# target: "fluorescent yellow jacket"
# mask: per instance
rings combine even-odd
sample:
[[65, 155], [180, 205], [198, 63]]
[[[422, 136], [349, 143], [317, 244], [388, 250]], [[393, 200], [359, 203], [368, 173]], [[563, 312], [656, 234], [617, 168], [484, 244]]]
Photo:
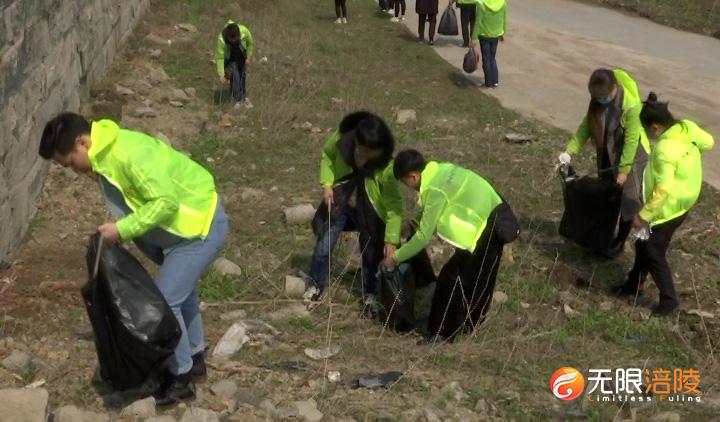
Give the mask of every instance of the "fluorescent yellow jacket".
[[[229, 55], [229, 50], [227, 47], [223, 36], [223, 32], [221, 31], [217, 39], [216, 53], [215, 56], [217, 72], [219, 76], [224, 76], [225, 74], [224, 62]], [[231, 24], [235, 24], [239, 27], [240, 33], [240, 43], [246, 51], [248, 59], [252, 56], [254, 52], [255, 44], [250, 30], [245, 26], [241, 24], [238, 24], [232, 20], [228, 20], [224, 27], [226, 27]]]
[[651, 156], [649, 165], [645, 169], [644, 183], [645, 205], [639, 214], [643, 220], [649, 222], [651, 226], [658, 225], [671, 220], [688, 212], [698, 200], [702, 185], [702, 161], [701, 154], [714, 146], [714, 138], [695, 123], [689, 120], [683, 120], [666, 130], [658, 141]]
[[477, 4], [482, 0], [457, 0], [457, 4], [459, 5], [466, 4]]
[[[629, 174], [631, 170], [636, 154], [638, 146], [642, 146], [645, 152], [649, 154], [651, 150], [649, 141], [640, 121], [640, 115], [643, 105], [639, 92], [638, 86], [636, 82], [629, 73], [621, 69], [615, 69], [613, 72], [619, 85], [622, 86], [624, 93], [622, 110], [623, 109], [622, 123], [625, 133], [625, 137], [619, 165], [619, 173]], [[573, 154], [579, 153], [591, 135], [586, 115], [566, 149], [568, 153]]]
[[428, 162], [421, 175], [420, 196], [421, 215], [418, 229], [413, 237], [394, 253], [394, 257], [397, 262], [407, 261], [425, 248], [430, 242], [435, 231], [443, 239], [455, 247], [473, 252], [479, 239], [484, 231], [490, 214], [503, 200], [487, 181], [472, 171], [449, 163]]
[[[378, 215], [385, 223], [385, 242], [397, 245], [400, 241], [403, 213], [403, 200], [399, 183], [395, 178], [393, 172], [393, 161], [390, 161], [385, 168], [376, 172], [372, 178], [365, 178], [364, 186], [369, 199]], [[324, 146], [320, 166], [320, 181], [325, 188], [337, 185], [345, 177], [351, 174], [353, 170], [340, 153], [337, 146], [341, 136], [338, 129], [328, 138]]]
[[507, 7], [506, 0], [478, 0], [476, 8], [477, 12], [474, 28], [472, 34], [472, 39], [485, 38], [498, 38], [502, 36], [506, 33], [507, 25]]
[[132, 212], [116, 222], [121, 239], [127, 241], [138, 237], [155, 227], [185, 238], [204, 238], [208, 235], [214, 216], [218, 199], [213, 178], [209, 172], [186, 156], [158, 140], [142, 133], [121, 129], [111, 120], [101, 120], [92, 123], [91, 134], [92, 145], [88, 152], [93, 172], [103, 176], [122, 193], [125, 202]]

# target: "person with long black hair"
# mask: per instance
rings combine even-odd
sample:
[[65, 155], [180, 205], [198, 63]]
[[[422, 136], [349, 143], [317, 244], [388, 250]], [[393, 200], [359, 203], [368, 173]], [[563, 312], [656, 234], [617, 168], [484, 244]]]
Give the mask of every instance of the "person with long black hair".
[[647, 275], [651, 275], [659, 290], [659, 303], [654, 309], [654, 314], [661, 316], [671, 314], [679, 305], [673, 281], [673, 275], [666, 258], [666, 254], [673, 234], [685, 220], [690, 210], [696, 203], [701, 192], [703, 178], [702, 167], [702, 154], [714, 146], [713, 136], [689, 119], [676, 120], [670, 111], [666, 102], [659, 102], [656, 94], [650, 93], [640, 113], [640, 119], [648, 135], [657, 141], [645, 174], [644, 186], [645, 204], [635, 217], [633, 224], [637, 229], [649, 231], [649, 237], [645, 239], [640, 238], [635, 242], [636, 252], [634, 264], [623, 285], [618, 288], [616, 294], [635, 296], [642, 294]]
[[591, 76], [587, 87], [591, 97], [586, 115], [579, 127], [566, 148], [566, 152], [559, 156], [560, 163], [568, 164], [571, 160], [571, 154], [577, 154], [582, 150], [588, 139], [592, 139], [596, 152], [597, 173], [599, 178], [610, 183], [615, 183], [622, 191], [618, 231], [606, 254], [610, 257], [616, 256], [622, 252], [625, 241], [631, 230], [633, 218], [642, 207], [643, 200], [642, 196], [643, 174], [650, 152], [650, 144], [640, 121], [642, 104], [637, 83], [629, 73], [621, 69], [596, 69]]
[[363, 111], [346, 115], [340, 123], [339, 127], [328, 139], [323, 149], [320, 165], [320, 179], [323, 189], [323, 201], [313, 220], [313, 227], [317, 240], [310, 268], [310, 277], [306, 282], [305, 301], [320, 301], [327, 284], [329, 260], [336, 243], [343, 231], [358, 231], [362, 256], [362, 272], [364, 300], [369, 307], [376, 307], [377, 283], [376, 274], [384, 257], [392, 255], [400, 241], [403, 211], [403, 201], [398, 182], [393, 176], [392, 160], [394, 148], [394, 138], [387, 124], [377, 115]]

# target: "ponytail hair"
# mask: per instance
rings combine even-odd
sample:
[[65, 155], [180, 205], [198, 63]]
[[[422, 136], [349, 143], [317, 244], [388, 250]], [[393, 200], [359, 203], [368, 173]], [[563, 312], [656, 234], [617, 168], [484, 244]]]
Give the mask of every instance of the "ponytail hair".
[[669, 110], [669, 102], [662, 102], [658, 101], [658, 96], [654, 92], [650, 92], [643, 106], [640, 116], [641, 123], [644, 127], [648, 127], [654, 124], [660, 125], [668, 128], [678, 122], [677, 121]]

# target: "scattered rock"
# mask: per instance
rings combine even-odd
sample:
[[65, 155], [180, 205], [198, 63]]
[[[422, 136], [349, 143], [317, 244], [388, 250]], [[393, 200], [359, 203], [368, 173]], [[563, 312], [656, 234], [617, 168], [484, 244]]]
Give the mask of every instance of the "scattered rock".
[[306, 317], [310, 315], [310, 312], [306, 306], [300, 303], [292, 304], [285, 308], [280, 309], [269, 314], [268, 317], [269, 319], [274, 321], [292, 318]]
[[528, 309], [530, 308], [530, 304], [525, 302], [520, 302], [520, 306], [524, 309]]
[[241, 191], [241, 199], [244, 201], [250, 201], [248, 200], [256, 201], [260, 199], [261, 199], [264, 194], [261, 190], [256, 189], [252, 188], [243, 188]]
[[332, 103], [337, 104], [341, 104], [345, 101], [344, 100], [340, 98], [332, 97], [331, 100]]
[[279, 420], [296, 419], [300, 416], [297, 407], [293, 405], [294, 406], [288, 406], [275, 409], [271, 414], [274, 419]]
[[322, 360], [330, 358], [340, 353], [341, 349], [339, 345], [334, 345], [327, 347], [318, 349], [306, 348], [304, 351], [305, 355], [309, 357], [314, 360]]
[[698, 316], [702, 318], [711, 319], [712, 319], [716, 316], [713, 313], [701, 310], [702, 309], [690, 309], [692, 310], [688, 310], [685, 312], [689, 315], [694, 315]]
[[505, 135], [503, 140], [506, 142], [516, 144], [523, 144], [533, 142], [535, 139], [535, 137], [518, 133], [509, 133]]
[[17, 350], [13, 350], [10, 355], [5, 358], [0, 364], [5, 368], [10, 371], [16, 373], [21, 374], [27, 371], [31, 367], [32, 361], [31, 356], [27, 353]]
[[493, 294], [493, 303], [497, 305], [501, 305], [507, 303], [508, 299], [509, 299], [507, 294], [505, 292], [501, 291], [495, 291]]
[[565, 315], [569, 318], [573, 318], [578, 315], [578, 312], [571, 308], [568, 304], [564, 304], [563, 307], [563, 311]]
[[300, 297], [304, 294], [305, 288], [305, 282], [302, 278], [290, 275], [286, 275], [285, 280], [285, 292], [287, 296], [294, 297]]
[[170, 78], [165, 71], [161, 68], [148, 67], [148, 77], [151, 83], [158, 84], [166, 81]]
[[297, 224], [297, 225], [309, 223], [314, 217], [316, 210], [312, 205], [308, 204], [303, 204], [283, 209], [284, 218], [287, 224]]
[[224, 313], [220, 316], [220, 319], [224, 321], [235, 321], [237, 320], [246, 318], [246, 311], [242, 310], [234, 310], [236, 311], [232, 311]]
[[242, 272], [241, 268], [233, 262], [225, 258], [222, 257], [215, 260], [213, 264], [213, 269], [220, 274], [224, 276], [241, 276]]
[[198, 30], [193, 24], [187, 23], [182, 23], [177, 25], [177, 28], [184, 31], [193, 33], [198, 32]]
[[236, 321], [226, 332], [217, 344], [213, 351], [213, 356], [229, 356], [237, 352], [247, 343], [251, 341], [270, 339], [279, 333], [274, 327], [262, 321], [254, 320]]
[[603, 301], [599, 306], [599, 308], [603, 311], [608, 311], [612, 310], [614, 306], [613, 302], [609, 301]]
[[157, 117], [157, 114], [153, 108], [149, 107], [138, 107], [134, 112], [134, 117], [143, 118], [153, 118]]
[[226, 113], [221, 116], [219, 123], [220, 126], [225, 127], [229, 127], [233, 125], [233, 121], [231, 115]]
[[313, 127], [311, 130], [311, 132], [316, 134], [321, 133], [322, 133], [322, 129], [318, 127]]
[[144, 38], [148, 41], [158, 45], [167, 45], [171, 44], [171, 41], [167, 39], [160, 37], [154, 33], [150, 33]]
[[491, 415], [497, 413], [497, 407], [493, 403], [493, 402], [488, 399], [481, 399], [476, 403], [475, 410], [478, 412], [485, 415]]
[[425, 415], [427, 422], [442, 422], [440, 418], [434, 409], [426, 408], [424, 408], [423, 411]]
[[652, 422], [680, 422], [681, 419], [679, 414], [675, 412], [665, 411], [657, 414], [653, 416], [650, 420]]
[[63, 406], [55, 411], [54, 414], [53, 422], [110, 422], [110, 416], [107, 414], [102, 414], [81, 410], [74, 406]]
[[468, 409], [463, 407], [459, 407], [455, 409], [452, 418], [453, 421], [462, 422], [476, 422], [481, 420], [480, 416]]
[[324, 415], [317, 409], [317, 404], [314, 399], [310, 399], [306, 401], [297, 401], [293, 403], [296, 408], [298, 412], [298, 416], [302, 418], [308, 422], [317, 422], [321, 421]]
[[187, 95], [187, 96], [191, 98], [195, 98], [197, 94], [197, 93], [196, 89], [192, 87], [189, 87], [184, 90], [184, 91]]
[[150, 51], [149, 56], [153, 58], [158, 58], [161, 56], [162, 52], [162, 50], [158, 49], [154, 49]]
[[341, 375], [339, 371], [328, 371], [327, 375], [328, 381], [332, 383], [336, 383], [340, 382], [341, 378]]
[[412, 122], [417, 120], [416, 111], [411, 109], [402, 109], [397, 111], [397, 123], [401, 125], [405, 124], [409, 122]]
[[175, 418], [171, 416], [167, 415], [162, 415], [164, 416], [157, 416], [146, 419], [145, 422], [177, 422]]
[[116, 93], [119, 95], [127, 97], [132, 96], [136, 93], [135, 92], [129, 88], [123, 86], [116, 83], [115, 87]]
[[156, 405], [154, 397], [148, 397], [141, 400], [136, 401], [123, 409], [122, 409], [121, 413], [121, 417], [126, 418], [148, 418], [156, 415]]
[[180, 422], [219, 422], [218, 416], [214, 411], [205, 409], [192, 407], [192, 408], [186, 410]]
[[47, 418], [48, 396], [47, 390], [43, 389], [0, 389], [0, 417], [3, 421], [42, 422], [46, 422]]
[[184, 105], [184, 103], [179, 101], [171, 100], [169, 102], [170, 106], [171, 105], [178, 108], [182, 108]]
[[457, 381], [453, 381], [442, 388], [441, 392], [446, 396], [450, 397], [457, 402], [469, 399], [469, 395], [465, 392]]
[[223, 380], [214, 384], [210, 387], [210, 391], [215, 395], [221, 398], [230, 399], [234, 397], [238, 390], [236, 383], [230, 380]]
[[268, 399], [264, 399], [258, 404], [258, 408], [267, 412], [271, 414], [275, 413], [277, 410], [274, 404]]
[[175, 88], [174, 87], [171, 91], [170, 97], [169, 97], [171, 101], [183, 102], [187, 102], [191, 99], [190, 98], [187, 93], [183, 90]]
[[313, 125], [311, 122], [305, 121], [300, 127], [300, 128], [305, 130], [310, 131], [313, 129]]
[[263, 56], [260, 60], [259, 62], [264, 64], [267, 63], [268, 63], [268, 58], [265, 56]]

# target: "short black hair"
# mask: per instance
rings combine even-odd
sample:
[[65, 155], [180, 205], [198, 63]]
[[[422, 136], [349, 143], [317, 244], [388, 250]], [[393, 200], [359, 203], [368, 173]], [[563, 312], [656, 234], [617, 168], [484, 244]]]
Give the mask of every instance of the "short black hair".
[[235, 23], [231, 23], [226, 26], [223, 31], [223, 34], [226, 40], [234, 39], [240, 37], [240, 31], [239, 26]]
[[75, 140], [80, 136], [90, 134], [91, 128], [89, 122], [82, 116], [78, 114], [69, 112], [65, 112], [58, 115], [46, 123], [42, 135], [39, 148], [39, 155], [45, 159], [51, 159], [57, 153], [65, 155], [71, 152], [75, 145]]
[[395, 178], [399, 180], [407, 176], [412, 172], [422, 172], [425, 168], [427, 163], [423, 155], [415, 149], [407, 149], [398, 153], [395, 158], [393, 170]]

